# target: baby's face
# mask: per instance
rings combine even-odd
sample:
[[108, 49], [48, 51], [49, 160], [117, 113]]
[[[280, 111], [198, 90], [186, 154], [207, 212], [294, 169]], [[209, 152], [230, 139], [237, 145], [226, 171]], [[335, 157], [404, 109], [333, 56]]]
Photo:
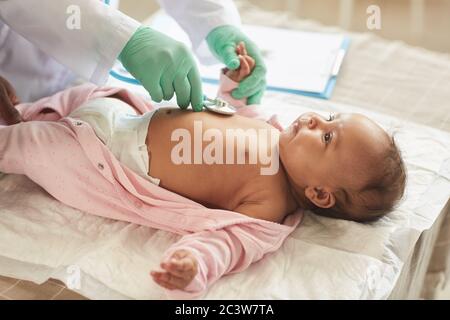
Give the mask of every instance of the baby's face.
[[366, 183], [369, 177], [368, 170], [375, 165], [377, 157], [384, 149], [389, 141], [388, 136], [384, 130], [365, 116], [358, 114], [337, 114], [325, 117], [315, 113], [304, 113], [281, 133], [279, 143], [281, 160], [290, 178], [295, 185], [302, 188], [309, 187], [327, 187], [332, 189], [345, 188], [359, 189]]

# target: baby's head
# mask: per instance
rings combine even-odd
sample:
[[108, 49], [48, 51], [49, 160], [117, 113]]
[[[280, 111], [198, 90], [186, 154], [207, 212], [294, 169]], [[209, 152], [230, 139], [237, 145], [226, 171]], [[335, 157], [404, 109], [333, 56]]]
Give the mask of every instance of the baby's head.
[[314, 113], [304, 113], [280, 134], [280, 158], [289, 178], [292, 187], [293, 193], [301, 207], [311, 209], [318, 214], [331, 217], [362, 222], [375, 220], [390, 211], [403, 195], [406, 181], [406, 171], [401, 155], [393, 139], [378, 125], [363, 115], [357, 114], [336, 114], [326, 118]]

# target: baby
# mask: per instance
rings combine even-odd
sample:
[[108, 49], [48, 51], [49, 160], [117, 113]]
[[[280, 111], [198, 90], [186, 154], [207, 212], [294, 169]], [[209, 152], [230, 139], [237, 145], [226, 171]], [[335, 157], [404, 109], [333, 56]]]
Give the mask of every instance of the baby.
[[[258, 218], [278, 222], [283, 221], [284, 217], [299, 207], [311, 209], [318, 213], [332, 217], [363, 222], [374, 220], [391, 210], [398, 199], [402, 196], [405, 184], [405, 170], [399, 151], [391, 137], [380, 127], [365, 116], [356, 114], [336, 114], [325, 118], [313, 112], [301, 115], [287, 128], [280, 132], [270, 124], [238, 115], [230, 117], [205, 112], [199, 113], [187, 112], [177, 109], [160, 109], [153, 117], [149, 127], [147, 138], [150, 158], [151, 156], [149, 175], [158, 177], [161, 181], [160, 186], [176, 192], [208, 206], [228, 209]], [[202, 124], [203, 131], [210, 129], [219, 130], [223, 138], [230, 129], [267, 129], [267, 135], [258, 137], [258, 151], [264, 147], [266, 154], [274, 154], [274, 145], [279, 145], [279, 158], [281, 165], [275, 174], [262, 175], [261, 170], [264, 164], [260, 162], [244, 165], [222, 165], [203, 163], [174, 163], [172, 151], [179, 141], [174, 142], [172, 134], [179, 128], [187, 129], [190, 136], [195, 136], [195, 122]], [[241, 43], [237, 49], [242, 65], [238, 70], [225, 70], [225, 76], [238, 83], [251, 72], [254, 63]], [[248, 140], [241, 150], [234, 150], [236, 154], [244, 153], [247, 161], [252, 151]], [[273, 142], [268, 135], [278, 134]]]
[[[372, 221], [389, 212], [403, 195], [406, 177], [404, 165], [400, 153], [393, 140], [383, 129], [365, 116], [357, 114], [336, 114], [325, 117], [312, 112], [303, 114], [284, 130], [275, 129], [274, 124], [240, 115], [227, 116], [208, 112], [192, 112], [175, 108], [162, 108], [139, 116], [123, 101], [113, 97], [90, 100], [72, 112], [69, 116], [89, 123], [97, 135], [118, 159], [134, 171], [155, 184], [209, 207], [230, 210], [255, 218], [281, 223], [285, 217], [300, 208], [309, 209], [324, 216], [361, 222]], [[197, 260], [187, 249], [174, 252], [172, 259], [161, 264], [164, 271], [154, 271], [150, 274], [158, 284], [168, 289], [185, 289], [197, 273]], [[236, 84], [250, 74], [255, 62], [247, 54], [243, 44], [239, 44], [236, 50], [239, 56], [241, 65], [238, 70], [224, 70], [225, 80]], [[11, 124], [21, 122], [20, 116], [12, 109], [15, 102], [11, 100], [11, 87], [3, 82], [4, 93], [0, 105], [4, 119]], [[222, 142], [216, 141], [219, 137], [229, 137], [230, 130], [241, 133], [253, 130], [258, 132], [256, 143], [251, 144], [251, 136], [245, 143], [236, 144], [226, 139]], [[271, 174], [262, 174], [268, 164], [259, 157], [253, 157], [255, 152], [266, 155], [280, 163]], [[200, 147], [200, 158], [211, 145], [213, 141], [218, 143], [210, 154], [213, 160], [195, 158]], [[199, 127], [205, 133], [198, 143], [185, 140], [198, 135]], [[242, 155], [245, 161], [236, 163], [234, 155]], [[232, 151], [231, 162], [223, 159]], [[204, 138], [209, 131], [209, 139]]]

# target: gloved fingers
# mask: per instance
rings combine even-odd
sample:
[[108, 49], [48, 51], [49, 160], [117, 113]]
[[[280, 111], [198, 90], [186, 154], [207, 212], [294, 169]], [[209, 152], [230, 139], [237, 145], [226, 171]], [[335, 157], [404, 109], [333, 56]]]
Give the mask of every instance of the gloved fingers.
[[189, 106], [191, 89], [190, 84], [186, 76], [177, 76], [174, 81], [174, 83], [173, 83], [177, 99], [177, 103], [178, 105], [181, 109], [185, 109]]
[[234, 89], [232, 93], [232, 96], [237, 99], [241, 99], [245, 97], [248, 97], [254, 94], [262, 88], [265, 84], [265, 72], [256, 66], [255, 68], [249, 76], [240, 82], [238, 88]]
[[256, 46], [256, 45], [250, 42], [251, 43], [248, 43], [246, 48], [245, 51], [249, 53], [247, 55], [254, 59], [256, 67], [263, 69], [264, 75], [266, 71], [266, 67], [264, 61], [264, 60], [260, 51]]
[[167, 70], [162, 76], [160, 82], [161, 87], [163, 92], [163, 96], [164, 100], [171, 100], [174, 95], [175, 91], [173, 85], [174, 71], [171, 70]]
[[151, 97], [152, 100], [156, 102], [161, 102], [163, 98], [163, 91], [160, 85], [159, 81], [152, 81], [152, 79], [147, 80], [149, 81], [142, 80], [141, 82], [144, 87], [149, 93]]
[[203, 107], [203, 97], [202, 84], [199, 72], [196, 66], [194, 66], [189, 72], [187, 76], [190, 84], [191, 91], [190, 95], [191, 105], [194, 111], [202, 111]]
[[226, 44], [221, 50], [221, 57], [223, 61], [223, 62], [229, 69], [233, 70], [237, 69], [240, 65], [239, 59], [236, 53], [236, 48], [234, 44]]
[[262, 98], [265, 91], [265, 86], [266, 88], [265, 84], [264, 87], [259, 91], [253, 95], [248, 98], [247, 100], [247, 104], [250, 105], [256, 104], [260, 104]]
[[251, 87], [247, 87], [243, 90], [239, 91], [240, 87], [243, 82], [244, 81], [240, 82], [239, 87], [233, 90], [232, 92], [232, 96], [237, 99], [240, 99], [247, 98], [253, 95], [263, 88], [265, 85], [265, 79], [261, 79], [256, 81], [259, 81]]

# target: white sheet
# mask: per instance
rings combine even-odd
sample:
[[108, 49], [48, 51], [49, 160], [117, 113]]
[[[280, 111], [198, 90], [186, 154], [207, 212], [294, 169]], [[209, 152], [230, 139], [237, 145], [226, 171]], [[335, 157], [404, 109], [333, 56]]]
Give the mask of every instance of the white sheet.
[[[320, 112], [360, 112], [368, 115], [387, 128], [395, 128], [398, 132], [397, 139], [408, 166], [408, 182], [406, 199], [399, 208], [377, 223], [367, 225], [325, 218], [307, 214], [302, 224], [277, 252], [268, 256], [242, 273], [224, 277], [213, 286], [205, 298], [214, 299], [321, 299], [325, 298], [362, 299], [387, 298], [395, 285], [397, 279], [420, 234], [432, 225], [450, 196], [450, 133], [395, 119], [381, 114], [371, 113], [356, 107], [274, 92], [267, 94], [263, 108], [280, 113], [280, 121], [285, 124], [302, 112], [312, 110]], [[77, 291], [90, 298], [118, 298], [159, 299], [164, 297], [159, 287], [150, 280], [148, 273], [150, 269], [156, 267], [163, 252], [178, 236], [165, 232], [90, 215], [68, 207], [49, 197], [41, 188], [22, 176], [9, 175], [0, 179], [0, 257], [0, 274], [34, 281], [40, 283], [50, 277], [57, 278], [69, 284], [71, 276], [67, 267], [71, 265], [77, 266], [81, 273], [81, 286]]]

